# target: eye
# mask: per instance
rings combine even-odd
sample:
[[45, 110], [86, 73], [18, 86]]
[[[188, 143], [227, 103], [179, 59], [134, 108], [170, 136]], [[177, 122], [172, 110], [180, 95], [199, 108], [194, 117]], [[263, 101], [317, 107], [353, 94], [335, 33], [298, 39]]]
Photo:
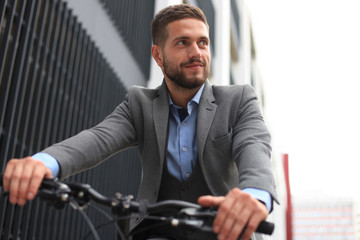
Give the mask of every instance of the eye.
[[184, 46], [185, 45], [185, 41], [183, 40], [181, 40], [177, 42], [176, 45]]
[[209, 43], [205, 40], [201, 40], [199, 43], [199, 45], [203, 46], [207, 46], [208, 44]]

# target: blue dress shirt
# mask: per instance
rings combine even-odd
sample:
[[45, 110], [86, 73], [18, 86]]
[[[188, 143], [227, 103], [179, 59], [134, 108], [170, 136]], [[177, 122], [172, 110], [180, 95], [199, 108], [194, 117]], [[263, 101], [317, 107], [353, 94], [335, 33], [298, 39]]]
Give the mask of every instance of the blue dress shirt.
[[37, 153], [31, 157], [33, 158], [40, 161], [44, 163], [46, 167], [48, 167], [51, 171], [54, 178], [58, 176], [60, 167], [56, 159], [50, 155], [49, 154], [40, 152], [41, 153]]
[[194, 169], [197, 158], [197, 148], [196, 127], [198, 111], [198, 106], [202, 92], [203, 92], [204, 84], [192, 99], [187, 105], [187, 112], [188, 114], [183, 121], [180, 120], [180, 116], [178, 110], [182, 108], [174, 104], [169, 94], [170, 113], [171, 112], [169, 119], [169, 132], [167, 150], [167, 166], [170, 174], [171, 174], [182, 182], [187, 180], [191, 174], [193, 169]]

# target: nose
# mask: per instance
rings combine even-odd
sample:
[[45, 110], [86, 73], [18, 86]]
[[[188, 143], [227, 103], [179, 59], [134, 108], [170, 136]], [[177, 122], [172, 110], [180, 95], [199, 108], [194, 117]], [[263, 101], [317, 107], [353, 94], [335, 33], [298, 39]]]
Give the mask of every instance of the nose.
[[189, 57], [192, 58], [201, 58], [202, 54], [200, 49], [196, 42], [194, 42], [194, 43], [190, 45], [189, 50]]

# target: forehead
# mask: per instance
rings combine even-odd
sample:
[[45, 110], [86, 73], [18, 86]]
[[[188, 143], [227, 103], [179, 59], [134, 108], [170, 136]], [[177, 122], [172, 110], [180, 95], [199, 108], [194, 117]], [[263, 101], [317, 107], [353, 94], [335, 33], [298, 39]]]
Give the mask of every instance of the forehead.
[[168, 36], [168, 40], [171, 40], [178, 37], [182, 36], [192, 38], [200, 38], [204, 37], [209, 38], [209, 31], [206, 25], [201, 20], [193, 18], [183, 18], [185, 19], [176, 20], [172, 22], [167, 25]]

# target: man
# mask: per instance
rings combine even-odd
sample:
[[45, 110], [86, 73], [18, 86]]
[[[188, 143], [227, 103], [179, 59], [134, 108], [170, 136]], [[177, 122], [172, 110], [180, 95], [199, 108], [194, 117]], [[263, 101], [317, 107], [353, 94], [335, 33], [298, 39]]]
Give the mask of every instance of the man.
[[270, 136], [261, 115], [254, 91], [250, 86], [231, 86], [223, 87], [211, 86], [207, 80], [210, 70], [209, 28], [204, 14], [200, 9], [184, 4], [166, 7], [156, 15], [152, 23], [153, 44], [151, 53], [164, 75], [163, 85], [156, 89], [134, 87], [130, 89], [125, 100], [102, 123], [71, 138], [48, 148], [32, 157], [10, 160], [4, 174], [4, 189], [10, 191], [10, 203], [24, 205], [26, 201], [34, 198], [42, 179], [56, 176], [62, 179], [96, 165], [116, 152], [137, 145], [142, 160], [143, 178], [138, 195], [138, 199], [147, 199], [151, 202], [168, 199], [180, 199], [199, 203], [204, 206], [214, 206], [219, 207], [213, 228], [219, 239], [236, 239], [245, 228], [243, 239], [249, 239], [259, 223], [266, 218], [272, 207], [272, 201], [275, 197], [274, 186], [270, 163]]

